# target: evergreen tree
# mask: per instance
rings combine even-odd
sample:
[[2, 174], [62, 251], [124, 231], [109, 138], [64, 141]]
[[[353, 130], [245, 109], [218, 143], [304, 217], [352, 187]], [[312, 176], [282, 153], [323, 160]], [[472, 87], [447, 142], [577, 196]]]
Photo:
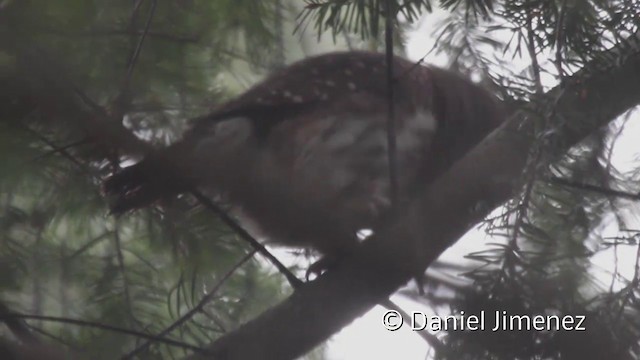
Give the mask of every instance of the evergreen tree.
[[[618, 257], [640, 258], [636, 213], [638, 162], [616, 163], [618, 140], [629, 132], [630, 109], [640, 103], [640, 3], [630, 0], [566, 2], [445, 0], [437, 3], [421, 0], [308, 0], [303, 9], [283, 0], [151, 1], [26, 1], [0, 0], [0, 319], [7, 327], [0, 332], [0, 358], [22, 343], [27, 351], [44, 342], [55, 345], [44, 358], [64, 348], [86, 359], [212, 357], [207, 351], [235, 358], [291, 358], [308, 352], [360, 314], [389, 296], [481, 220], [495, 241], [484, 250], [468, 255], [480, 265], [466, 268], [439, 266], [440, 271], [468, 279], [469, 286], [444, 284], [426, 274], [427, 293], [408, 287], [402, 293], [442, 310], [442, 288], [455, 290], [443, 307], [450, 313], [503, 310], [520, 316], [585, 314], [587, 331], [502, 331], [494, 332], [452, 331], [428, 338], [437, 359], [632, 359], [640, 357], [639, 261], [624, 268]], [[448, 14], [439, 21], [435, 51], [447, 55], [452, 69], [477, 79], [514, 108], [512, 117], [503, 131], [427, 190], [384, 231], [365, 242], [363, 253], [376, 254], [387, 266], [373, 266], [357, 256], [351, 265], [293, 292], [283, 278], [246, 243], [225, 217], [187, 195], [165, 205], [118, 218], [109, 216], [99, 185], [106, 176], [155, 148], [171, 143], [188, 125], [186, 119], [203, 115], [214, 105], [237, 94], [261, 76], [305, 53], [286, 50], [290, 31], [326, 33], [349, 47], [401, 53], [407, 27], [437, 6]], [[597, 256], [614, 256], [603, 269], [597, 266]], [[385, 47], [385, 34], [395, 42], [395, 48]], [[309, 356], [322, 357], [322, 350]]]

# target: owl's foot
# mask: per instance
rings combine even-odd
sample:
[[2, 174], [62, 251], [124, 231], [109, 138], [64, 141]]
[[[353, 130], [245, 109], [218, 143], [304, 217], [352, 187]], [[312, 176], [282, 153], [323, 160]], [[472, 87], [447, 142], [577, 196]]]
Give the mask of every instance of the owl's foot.
[[343, 256], [329, 255], [325, 255], [317, 261], [310, 265], [305, 274], [306, 281], [310, 281], [311, 277], [318, 278], [323, 273], [328, 270], [336, 266], [343, 258]]

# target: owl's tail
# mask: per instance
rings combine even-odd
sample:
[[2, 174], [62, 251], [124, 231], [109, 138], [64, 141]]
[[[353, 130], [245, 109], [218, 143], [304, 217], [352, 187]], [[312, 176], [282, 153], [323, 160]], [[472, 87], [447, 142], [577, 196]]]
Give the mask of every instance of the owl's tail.
[[103, 191], [111, 200], [110, 205], [111, 213], [118, 215], [128, 211], [145, 207], [161, 199], [166, 199], [188, 190], [190, 185], [188, 177], [181, 169], [185, 166], [179, 166], [174, 153], [171, 148], [151, 154], [138, 163], [125, 168], [108, 178], [103, 185]]

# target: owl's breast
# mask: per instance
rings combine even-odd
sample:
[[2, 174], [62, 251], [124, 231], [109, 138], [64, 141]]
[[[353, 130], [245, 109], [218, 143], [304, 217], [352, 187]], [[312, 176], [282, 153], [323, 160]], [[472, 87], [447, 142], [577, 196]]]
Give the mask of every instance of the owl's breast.
[[[273, 131], [270, 140], [260, 158], [255, 164], [247, 183], [238, 185], [233, 194], [244, 210], [270, 237], [272, 241], [290, 246], [313, 247], [325, 253], [331, 252], [348, 239], [354, 239], [357, 231], [366, 228], [373, 229], [390, 207], [390, 186], [386, 129], [386, 112], [365, 113], [354, 112], [313, 117], [308, 116], [298, 121], [287, 121]], [[420, 174], [436, 126], [435, 120], [429, 111], [423, 110], [400, 115], [402, 120], [397, 123], [397, 150], [398, 178], [402, 196], [406, 196], [420, 179]]]

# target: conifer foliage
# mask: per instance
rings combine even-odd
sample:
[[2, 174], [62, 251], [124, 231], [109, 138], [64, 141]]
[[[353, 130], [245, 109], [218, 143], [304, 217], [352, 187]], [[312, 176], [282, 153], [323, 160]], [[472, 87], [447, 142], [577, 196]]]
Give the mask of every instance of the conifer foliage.
[[[173, 142], [188, 126], [188, 119], [204, 115], [211, 107], [239, 93], [255, 76], [261, 76], [285, 59], [282, 24], [285, 17], [296, 23], [296, 34], [313, 31], [348, 41], [351, 48], [383, 48], [386, 17], [392, 17], [393, 39], [405, 41], [408, 29], [420, 20], [434, 23], [434, 52], [447, 57], [450, 68], [474, 79], [499, 96], [512, 109], [511, 128], [527, 130], [526, 164], [517, 178], [500, 179], [511, 199], [489, 193], [487, 203], [473, 208], [492, 240], [462, 265], [435, 263], [425, 275], [425, 293], [408, 286], [399, 292], [444, 313], [505, 311], [523, 315], [585, 314], [587, 332], [548, 331], [444, 332], [428, 338], [433, 349], [426, 357], [437, 359], [630, 359], [640, 358], [640, 239], [637, 202], [640, 167], [631, 136], [636, 133], [640, 90], [629, 77], [640, 79], [640, 3], [636, 0], [586, 1], [400, 0], [307, 0], [298, 8], [285, 0], [73, 1], [30, 1], [0, 0], [0, 323], [0, 356], [47, 344], [46, 358], [59, 351], [90, 359], [137, 358], [143, 359], [214, 358], [211, 352], [225, 350], [227, 354], [251, 353], [268, 358], [292, 358], [310, 351], [338, 329], [405, 283], [400, 282], [357, 299], [326, 300], [326, 305], [363, 303], [341, 320], [324, 313], [323, 331], [311, 331], [315, 323], [300, 319], [297, 343], [279, 341], [278, 310], [265, 312], [292, 292], [281, 274], [259, 256], [220, 212], [216, 215], [199, 199], [184, 195], [161, 206], [118, 217], [110, 216], [100, 185], [108, 175], [155, 149]], [[299, 313], [322, 313], [305, 296], [333, 280], [329, 276], [286, 299]], [[246, 346], [251, 330], [268, 340], [250, 339], [255, 349]], [[472, 219], [469, 209], [459, 209], [460, 219]], [[433, 259], [456, 239], [434, 249]], [[449, 284], [441, 274], [461, 280]], [[322, 358], [322, 349], [307, 356]], [[425, 16], [441, 8], [438, 16]], [[282, 320], [282, 327], [296, 326]], [[587, 116], [580, 111], [596, 109]]]

